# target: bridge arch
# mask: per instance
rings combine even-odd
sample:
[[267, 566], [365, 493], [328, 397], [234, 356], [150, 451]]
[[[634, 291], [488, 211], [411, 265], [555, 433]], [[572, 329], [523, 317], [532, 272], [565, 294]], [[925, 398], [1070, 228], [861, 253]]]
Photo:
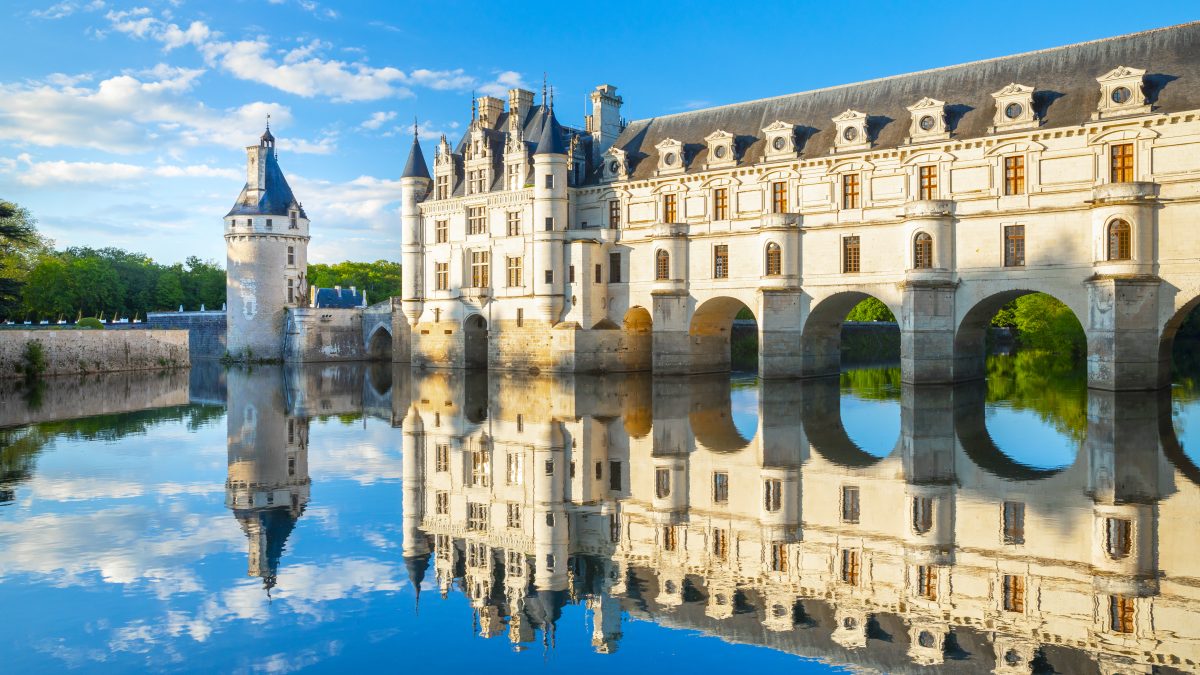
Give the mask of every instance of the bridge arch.
[[800, 344], [802, 363], [802, 373], [807, 376], [821, 376], [838, 374], [841, 369], [842, 328], [850, 311], [865, 299], [874, 298], [885, 304], [895, 317], [901, 317], [899, 305], [884, 292], [871, 292], [881, 289], [853, 289], [838, 291], [813, 301], [803, 323]]
[[466, 369], [486, 369], [488, 365], [488, 356], [489, 346], [487, 321], [483, 316], [477, 313], [472, 313], [463, 321], [463, 364]]
[[391, 361], [393, 357], [393, 338], [389, 329], [382, 324], [376, 326], [368, 337], [366, 346], [368, 359], [374, 361]]
[[1180, 305], [1160, 329], [1158, 365], [1159, 363], [1158, 383], [1163, 386], [1168, 386], [1172, 380], [1175, 351], [1175, 339], [1180, 330], [1194, 313], [1200, 313], [1200, 293], [1190, 300]]
[[843, 397], [838, 377], [823, 377], [804, 380], [801, 386], [802, 398], [800, 409], [801, 425], [809, 445], [827, 461], [848, 469], [862, 469], [873, 466], [896, 454], [903, 444], [903, 438], [898, 436], [891, 450], [885, 454], [868, 451], [853, 439], [846, 427], [842, 414]]
[[[699, 302], [691, 314], [688, 330], [692, 354], [692, 369], [693, 373], [714, 372], [725, 372], [736, 366], [752, 367], [749, 362], [757, 362], [757, 317], [748, 302], [731, 296], [714, 296]], [[733, 354], [734, 349], [743, 349], [742, 341], [748, 340], [747, 335], [739, 335], [739, 342], [735, 344], [735, 320], [742, 311], [748, 312], [756, 320], [753, 332], [753, 354]], [[738, 327], [738, 333], [744, 332]]]
[[1091, 341], [1080, 317], [1088, 317], [1088, 301], [1086, 291], [1081, 285], [1077, 292], [1062, 292], [1063, 289], [1041, 289], [1023, 286], [1019, 286], [990, 292], [972, 300], [968, 298], [967, 309], [960, 313], [954, 333], [953, 352], [955, 381], [965, 381], [984, 378], [986, 373], [987, 335], [992, 319], [1005, 306], [1016, 299], [1037, 293], [1042, 293], [1064, 304], [1070, 311], [1083, 330], [1087, 343], [1084, 350], [1085, 355]]

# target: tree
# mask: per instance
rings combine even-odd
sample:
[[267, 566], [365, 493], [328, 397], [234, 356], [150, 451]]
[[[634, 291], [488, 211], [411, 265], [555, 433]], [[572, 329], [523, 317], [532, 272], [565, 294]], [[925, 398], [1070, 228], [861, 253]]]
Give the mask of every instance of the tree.
[[846, 317], [846, 321], [883, 322], [897, 322], [893, 314], [886, 304], [874, 297], [868, 297], [859, 303], [850, 311]]
[[155, 290], [153, 306], [157, 309], [168, 309], [177, 307], [185, 303], [185, 295], [181, 279], [183, 273], [181, 266], [177, 265], [166, 269], [159, 275]]
[[11, 202], [0, 200], [0, 319], [18, 319], [22, 311], [21, 287], [42, 254], [48, 251], [51, 243], [37, 233], [35, 220], [28, 211]]
[[308, 282], [310, 286], [326, 288], [337, 285], [345, 288], [351, 286], [367, 291], [368, 302], [377, 302], [401, 294], [401, 264], [383, 260], [378, 260], [372, 263], [347, 261], [333, 264], [309, 264], [308, 269]]

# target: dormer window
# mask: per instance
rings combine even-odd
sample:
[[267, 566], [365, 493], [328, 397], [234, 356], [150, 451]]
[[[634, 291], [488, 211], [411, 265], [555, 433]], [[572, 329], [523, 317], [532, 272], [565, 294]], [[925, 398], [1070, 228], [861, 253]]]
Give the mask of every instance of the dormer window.
[[1146, 114], [1152, 109], [1146, 102], [1144, 91], [1144, 82], [1145, 70], [1120, 66], [1097, 78], [1101, 91], [1097, 110], [1093, 115], [1094, 120], [1104, 119], [1120, 116]]
[[1037, 128], [1039, 121], [1034, 106], [1035, 87], [1011, 83], [1002, 89], [992, 94], [996, 104], [993, 127], [989, 130], [993, 133]]
[[779, 159], [794, 158], [797, 153], [797, 146], [795, 138], [795, 125], [777, 120], [762, 130], [766, 140], [766, 144], [763, 158], [769, 161]]
[[291, 211], [289, 214], [289, 229], [298, 229], [298, 215], [296, 211]]
[[848, 110], [831, 120], [835, 123], [835, 136], [834, 151], [841, 152], [858, 151], [869, 149], [871, 144], [868, 134], [868, 118], [866, 114], [853, 110]]
[[627, 156], [624, 150], [614, 146], [605, 153], [605, 163], [603, 175], [606, 180], [622, 180], [628, 177], [628, 165]]
[[913, 143], [948, 139], [950, 135], [947, 127], [945, 107], [946, 102], [926, 97], [908, 108], [911, 115], [911, 121], [909, 133], [909, 142]]
[[658, 175], [677, 173], [683, 173], [684, 167], [683, 144], [679, 141], [668, 138], [658, 143], [655, 148], [658, 152], [659, 158]]
[[708, 145], [708, 156], [707, 167], [712, 168], [736, 165], [737, 161], [736, 155], [735, 136], [730, 132], [719, 130], [706, 137], [705, 141]]

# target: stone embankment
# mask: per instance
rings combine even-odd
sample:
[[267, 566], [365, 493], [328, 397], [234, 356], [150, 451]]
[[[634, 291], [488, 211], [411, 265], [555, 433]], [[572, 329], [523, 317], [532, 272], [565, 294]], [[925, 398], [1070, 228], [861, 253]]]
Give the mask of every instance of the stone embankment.
[[72, 420], [91, 416], [124, 413], [149, 409], [189, 405], [189, 371], [182, 369], [143, 371], [64, 376], [45, 381], [45, 386], [33, 391], [23, 384], [11, 383], [0, 386], [0, 428], [63, 420]]
[[23, 377], [28, 346], [31, 342], [39, 344], [45, 365], [39, 374], [47, 376], [187, 367], [190, 363], [188, 330], [108, 330], [45, 329], [41, 330], [0, 330], [0, 378]]

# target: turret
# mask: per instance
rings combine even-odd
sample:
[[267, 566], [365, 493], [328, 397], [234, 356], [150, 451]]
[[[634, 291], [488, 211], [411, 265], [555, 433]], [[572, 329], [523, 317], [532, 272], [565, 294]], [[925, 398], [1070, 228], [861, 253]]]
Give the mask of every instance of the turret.
[[533, 222], [534, 242], [533, 285], [538, 320], [557, 323], [563, 307], [564, 276], [562, 243], [568, 224], [567, 161], [567, 147], [562, 129], [554, 115], [553, 108], [547, 108], [541, 133], [534, 154], [534, 187]]
[[620, 116], [620, 108], [623, 102], [621, 97], [616, 94], [617, 87], [607, 84], [603, 84], [596, 87], [590, 97], [592, 105], [593, 113], [586, 118], [586, 129], [592, 136], [594, 143], [593, 153], [595, 157], [601, 157], [613, 145], [623, 128]]
[[302, 206], [294, 196], [278, 164], [274, 137], [267, 126], [257, 145], [247, 147], [247, 181], [236, 202], [225, 218], [225, 237], [227, 248], [227, 352], [235, 359], [277, 359], [282, 356], [286, 308], [304, 306], [307, 295], [307, 244], [309, 240], [309, 222]]
[[431, 183], [430, 174], [419, 141], [416, 125], [414, 123], [414, 136], [409, 156], [400, 180], [401, 188], [402, 248], [402, 306], [410, 325], [416, 325], [423, 309], [424, 289], [423, 229], [419, 205], [429, 193]]

